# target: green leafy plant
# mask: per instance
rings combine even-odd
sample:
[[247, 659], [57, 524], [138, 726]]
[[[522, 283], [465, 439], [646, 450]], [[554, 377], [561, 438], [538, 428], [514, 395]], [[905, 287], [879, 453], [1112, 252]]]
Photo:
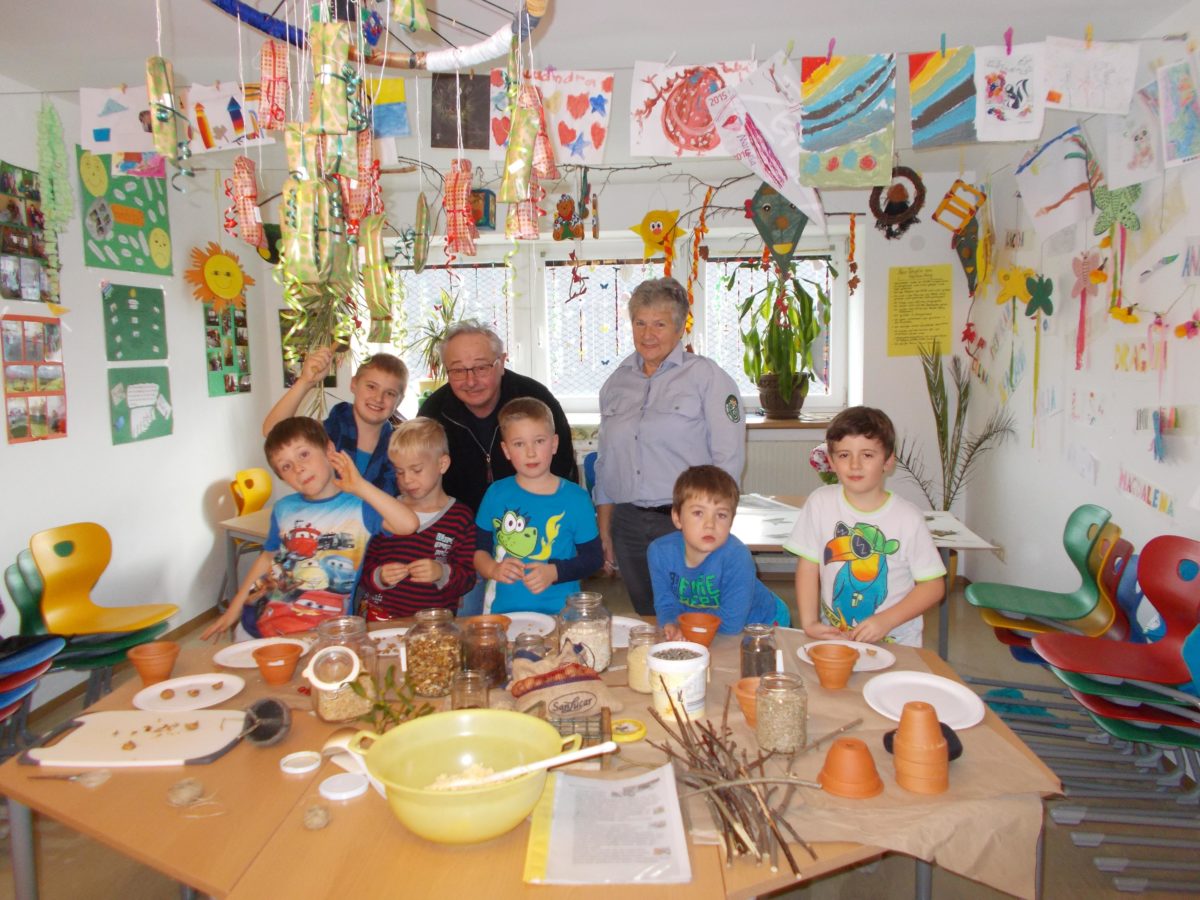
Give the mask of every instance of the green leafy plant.
[[[428, 702], [417, 702], [415, 694], [406, 676], [397, 684], [395, 665], [387, 667], [382, 684], [376, 678], [372, 678], [374, 690], [370, 697], [372, 704], [371, 710], [360, 717], [361, 721], [368, 723], [376, 733], [381, 734], [400, 724], [432, 713], [434, 709]], [[359, 681], [351, 682], [351, 688], [358, 697], [368, 698], [368, 692]]]
[[921, 448], [909, 438], [904, 438], [896, 452], [897, 466], [920, 486], [933, 509], [950, 510], [960, 493], [969, 482], [980, 459], [986, 452], [1015, 436], [1014, 417], [1006, 409], [996, 409], [978, 433], [964, 435], [971, 392], [970, 372], [961, 359], [955, 355], [950, 362], [950, 371], [956, 394], [953, 425], [950, 420], [950, 408], [942, 355], [937, 341], [932, 346], [919, 348], [929, 397], [934, 417], [939, 451], [940, 483], [935, 486], [935, 475], [927, 473]]
[[440, 303], [434, 307], [434, 316], [428, 319], [417, 328], [412, 341], [404, 348], [406, 352], [416, 350], [419, 354], [430, 379], [443, 380], [445, 375], [440, 352], [441, 346], [450, 327], [458, 321], [458, 299], [443, 289], [440, 294]]

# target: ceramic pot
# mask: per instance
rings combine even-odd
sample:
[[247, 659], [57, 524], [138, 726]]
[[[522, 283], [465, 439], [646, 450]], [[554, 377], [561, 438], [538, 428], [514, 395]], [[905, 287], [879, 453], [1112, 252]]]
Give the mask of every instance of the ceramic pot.
[[290, 644], [271, 644], [255, 649], [252, 654], [266, 683], [275, 686], [283, 685], [291, 680], [303, 648], [298, 645]]
[[942, 777], [929, 778], [908, 773], [904, 768], [903, 760], [897, 762], [896, 780], [899, 786], [911, 792], [930, 795], [945, 792], [949, 785], [948, 773]]
[[457, 621], [457, 625], [462, 628], [469, 624], [478, 622], [485, 623], [495, 623], [500, 625], [502, 631], [506, 632], [511, 625], [512, 620], [507, 616], [500, 614], [482, 614], [464, 618]]
[[839, 796], [854, 799], [860, 799], [877, 796], [884, 788], [868, 746], [861, 739], [841, 737], [835, 740], [828, 751], [824, 765], [818, 776], [818, 781], [826, 792]]
[[682, 640], [700, 644], [707, 647], [711, 644], [721, 624], [721, 620], [718, 616], [706, 613], [689, 612], [681, 614], [678, 618], [678, 623], [683, 635]]
[[759, 676], [742, 678], [736, 683], [734, 692], [748, 726], [753, 730], [756, 726], [756, 695], [759, 682]]
[[935, 709], [931, 704], [921, 701], [908, 701], [903, 707], [894, 742], [895, 749], [898, 754], [903, 752], [902, 748], [915, 748], [946, 747], [946, 742]]
[[845, 687], [859, 658], [857, 649], [844, 644], [819, 644], [807, 647], [807, 652], [815, 667], [821, 686], [829, 690], [839, 690]]
[[170, 677], [174, 665], [180, 651], [180, 645], [173, 641], [154, 641], [128, 648], [126, 656], [136, 669], [144, 685], [148, 686], [165, 680]]
[[895, 760], [895, 765], [897, 772], [903, 771], [904, 775], [916, 778], [934, 780], [942, 780], [948, 777], [948, 768], [945, 763], [916, 761], [897, 756]]

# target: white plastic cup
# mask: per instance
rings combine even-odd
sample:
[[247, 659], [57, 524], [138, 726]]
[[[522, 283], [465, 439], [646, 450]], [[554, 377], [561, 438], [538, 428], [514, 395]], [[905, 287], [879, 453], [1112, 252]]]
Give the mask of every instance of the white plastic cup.
[[[683, 641], [658, 643], [651, 647], [647, 660], [650, 674], [652, 701], [654, 709], [668, 721], [672, 721], [672, 703], [690, 717], [704, 713], [710, 656], [708, 648], [695, 643]], [[657, 653], [674, 649], [686, 650], [698, 654], [693, 658], [682, 660], [659, 659]]]

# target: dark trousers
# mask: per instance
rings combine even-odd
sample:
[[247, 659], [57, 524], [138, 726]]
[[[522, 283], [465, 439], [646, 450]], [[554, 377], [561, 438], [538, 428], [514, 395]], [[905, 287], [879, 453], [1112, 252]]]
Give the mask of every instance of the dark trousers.
[[654, 603], [653, 590], [647, 562], [647, 548], [652, 541], [675, 530], [669, 511], [663, 512], [639, 507], [632, 504], [621, 503], [615, 505], [612, 520], [612, 539], [613, 549], [620, 575], [631, 598], [635, 611], [642, 616], [654, 615]]

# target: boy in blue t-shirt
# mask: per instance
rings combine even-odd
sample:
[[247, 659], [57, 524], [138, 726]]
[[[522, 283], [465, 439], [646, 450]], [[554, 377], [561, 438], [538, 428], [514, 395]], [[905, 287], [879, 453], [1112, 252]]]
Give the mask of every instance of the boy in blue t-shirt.
[[[417, 516], [403, 503], [367, 481], [345, 451], [335, 451], [321, 423], [306, 417], [289, 417], [272, 427], [263, 448], [273, 472], [297, 493], [281, 498], [273, 507], [270, 527], [261, 552], [226, 611], [201, 634], [206, 639], [240, 623], [250, 637], [273, 636], [312, 629], [327, 619], [352, 613], [351, 602], [368, 539], [383, 528], [397, 535], [411, 534], [418, 526]], [[247, 604], [254, 592], [256, 602]]]
[[579, 580], [600, 568], [603, 556], [593, 504], [583, 488], [552, 473], [549, 469], [558, 445], [553, 415], [547, 404], [527, 396], [507, 402], [498, 415], [502, 451], [517, 473], [492, 484], [483, 497], [476, 517], [477, 535], [474, 565], [481, 576], [496, 583], [490, 612], [535, 611], [553, 615], [561, 610], [568, 595], [580, 590]]
[[670, 640], [682, 640], [682, 632], [676, 621], [683, 612], [705, 612], [721, 617], [720, 634], [738, 634], [748, 623], [790, 625], [790, 614], [785, 603], [758, 580], [750, 550], [730, 532], [739, 497], [738, 485], [728, 473], [715, 465], [690, 466], [678, 478], [673, 488], [672, 520], [679, 531], [660, 537], [650, 544], [647, 555], [658, 622]]

